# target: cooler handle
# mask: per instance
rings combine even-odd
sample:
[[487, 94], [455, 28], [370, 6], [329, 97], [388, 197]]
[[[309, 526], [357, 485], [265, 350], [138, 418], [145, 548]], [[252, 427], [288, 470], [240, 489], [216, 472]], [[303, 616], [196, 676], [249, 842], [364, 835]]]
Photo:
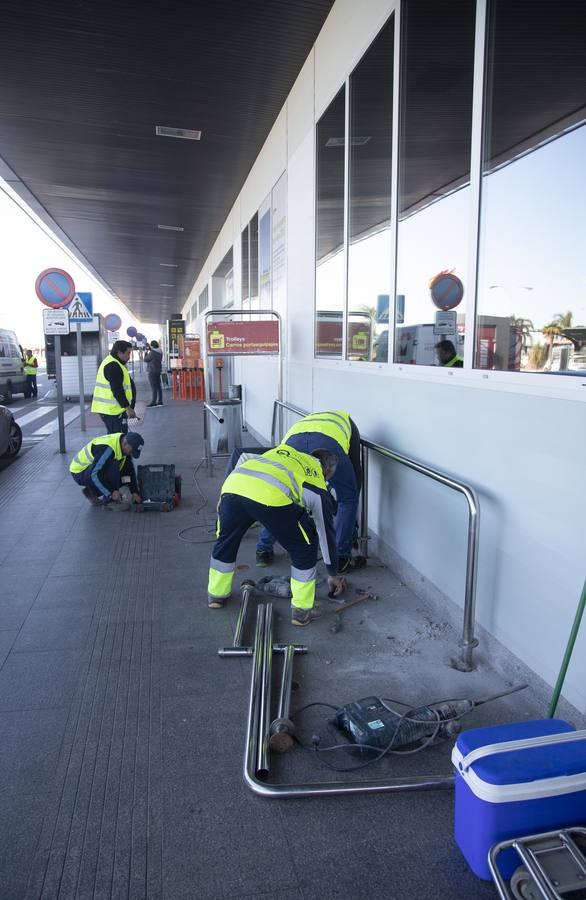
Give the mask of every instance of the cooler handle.
[[548, 735], [493, 744], [480, 747], [468, 753], [460, 762], [458, 767], [461, 771], [465, 771], [476, 761], [487, 756], [511, 751], [574, 741], [586, 739], [586, 729], [572, 732], [564, 732], [552, 735]]

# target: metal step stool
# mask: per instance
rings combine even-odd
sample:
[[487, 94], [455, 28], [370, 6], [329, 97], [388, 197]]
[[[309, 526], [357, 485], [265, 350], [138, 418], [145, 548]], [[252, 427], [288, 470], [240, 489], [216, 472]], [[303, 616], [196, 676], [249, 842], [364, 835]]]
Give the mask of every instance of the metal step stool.
[[[586, 900], [586, 827], [573, 827], [499, 842], [490, 849], [488, 863], [501, 900]], [[499, 853], [511, 849], [515, 850], [523, 863], [514, 873], [508, 885], [500, 873], [497, 863]]]

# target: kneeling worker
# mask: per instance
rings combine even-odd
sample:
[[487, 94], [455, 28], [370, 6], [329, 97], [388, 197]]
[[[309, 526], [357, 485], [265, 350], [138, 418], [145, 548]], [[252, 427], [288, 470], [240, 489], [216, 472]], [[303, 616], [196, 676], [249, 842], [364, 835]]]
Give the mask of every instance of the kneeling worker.
[[[291, 622], [295, 625], [306, 625], [322, 614], [314, 605], [317, 556], [319, 543], [328, 574], [328, 588], [337, 596], [345, 590], [346, 580], [336, 576], [337, 564], [333, 525], [333, 500], [327, 489], [326, 481], [333, 475], [337, 464], [337, 456], [319, 447], [310, 455], [283, 444], [261, 455], [238, 464], [225, 480], [221, 492], [217, 529], [217, 540], [213, 548], [208, 580], [208, 604], [210, 608], [221, 608], [231, 594], [238, 548], [248, 528], [257, 521], [267, 528], [291, 557]], [[313, 519], [309, 516], [307, 508], [312, 509]]]
[[74, 456], [69, 468], [73, 478], [78, 484], [83, 486], [82, 492], [88, 501], [94, 505], [101, 505], [110, 503], [121, 504], [120, 490], [123, 478], [128, 482], [133, 501], [137, 504], [141, 502], [132, 458], [139, 459], [144, 440], [140, 434], [132, 432], [127, 434], [120, 433], [104, 435], [93, 439]]

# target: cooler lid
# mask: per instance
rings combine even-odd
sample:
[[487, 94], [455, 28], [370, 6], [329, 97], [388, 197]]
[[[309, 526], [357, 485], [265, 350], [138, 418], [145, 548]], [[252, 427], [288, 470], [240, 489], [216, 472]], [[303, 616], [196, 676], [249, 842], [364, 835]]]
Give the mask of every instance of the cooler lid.
[[[519, 747], [503, 752], [493, 752], [471, 762], [467, 772], [487, 785], [516, 785], [563, 777], [584, 775], [584, 789], [586, 786], [586, 735], [579, 740], [549, 745]], [[575, 732], [573, 726], [562, 720], [537, 720], [472, 730], [461, 733], [454, 749], [453, 762], [459, 769], [463, 758], [475, 750], [512, 741], [524, 741], [529, 739]]]

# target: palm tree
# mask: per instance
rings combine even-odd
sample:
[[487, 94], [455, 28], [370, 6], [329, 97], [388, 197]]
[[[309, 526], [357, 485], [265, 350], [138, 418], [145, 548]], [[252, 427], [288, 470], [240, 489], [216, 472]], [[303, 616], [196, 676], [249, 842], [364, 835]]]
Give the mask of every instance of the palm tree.
[[547, 341], [548, 358], [550, 356], [555, 337], [561, 335], [564, 329], [572, 327], [573, 313], [568, 310], [565, 314], [557, 313], [549, 324], [545, 325], [541, 330]]
[[514, 314], [510, 316], [511, 322], [511, 326], [519, 331], [522, 337], [522, 352], [527, 352], [528, 347], [533, 345], [533, 336], [532, 334], [535, 330], [533, 322], [529, 319], [521, 317], [516, 317]]

